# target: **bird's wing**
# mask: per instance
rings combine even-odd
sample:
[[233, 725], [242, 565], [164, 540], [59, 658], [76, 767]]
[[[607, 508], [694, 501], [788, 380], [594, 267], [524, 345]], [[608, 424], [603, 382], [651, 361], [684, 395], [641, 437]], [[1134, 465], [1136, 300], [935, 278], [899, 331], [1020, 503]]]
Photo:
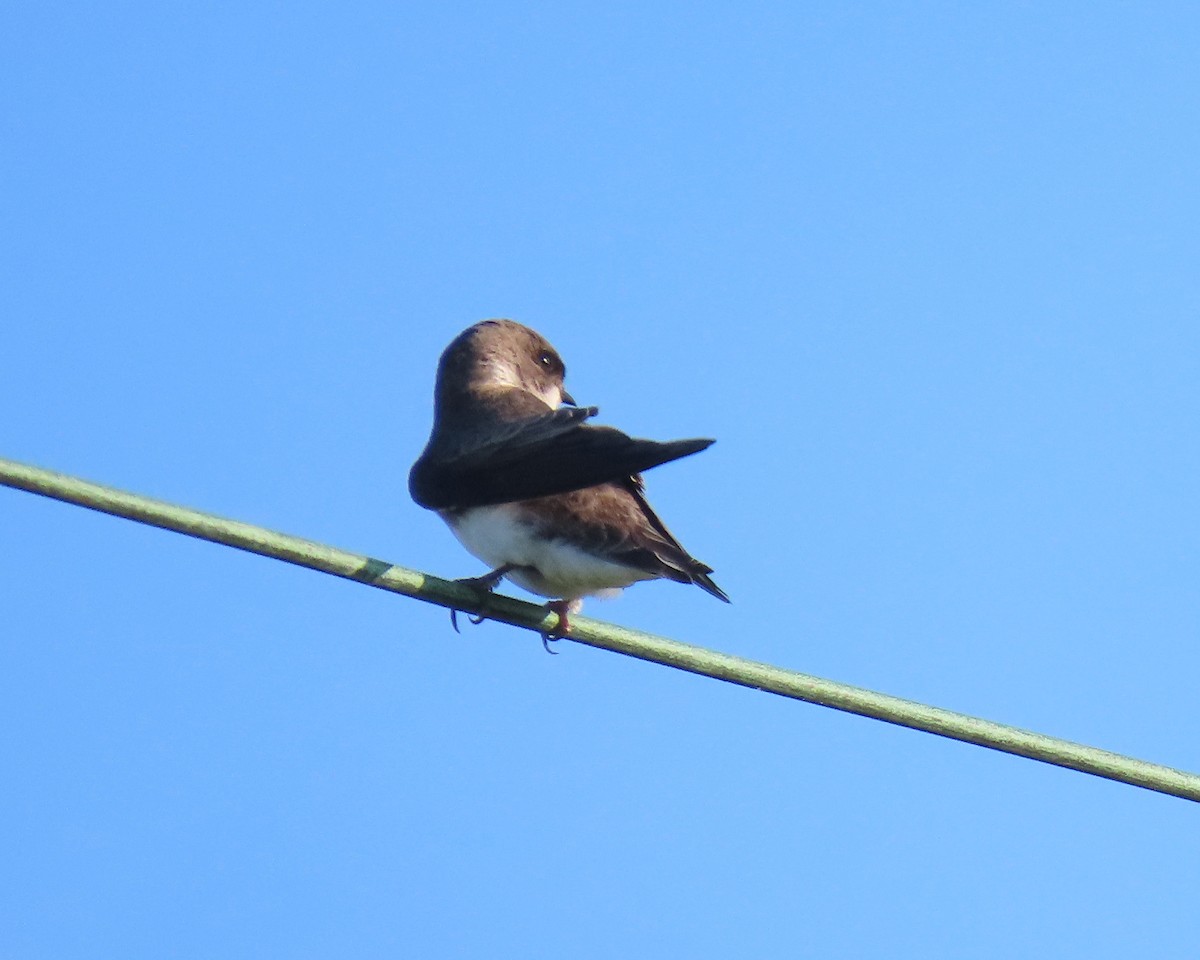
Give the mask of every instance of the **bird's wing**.
[[416, 503], [431, 509], [463, 508], [499, 504], [568, 492], [626, 478], [659, 465], [703, 450], [714, 441], [706, 439], [661, 442], [632, 438], [613, 428], [589, 426], [582, 422], [598, 411], [593, 408], [566, 408], [500, 424], [482, 441], [447, 452], [426, 450], [410, 472], [410, 491]]
[[[633, 475], [622, 485], [635, 502], [643, 523], [636, 544], [632, 544], [622, 561], [647, 570], [662, 569], [670, 579], [693, 583], [724, 602], [729, 603], [728, 595], [711, 579], [712, 568], [692, 556], [671, 533], [650, 505], [644, 494], [644, 487], [640, 476]], [[672, 575], [671, 571], [676, 571], [683, 576]]]

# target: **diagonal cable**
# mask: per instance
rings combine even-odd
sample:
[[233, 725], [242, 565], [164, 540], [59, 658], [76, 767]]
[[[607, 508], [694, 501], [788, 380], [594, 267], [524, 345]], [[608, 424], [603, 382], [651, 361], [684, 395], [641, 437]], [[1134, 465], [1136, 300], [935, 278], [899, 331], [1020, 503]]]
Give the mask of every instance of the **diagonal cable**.
[[[571, 640], [694, 673], [918, 730], [1195, 801], [1200, 801], [1200, 775], [994, 722], [675, 641], [585, 617], [571, 617]], [[557, 625], [557, 616], [541, 606], [500, 595], [485, 596], [470, 587], [337, 548], [96, 484], [74, 477], [0, 458], [0, 484], [287, 562], [468, 613], [482, 613], [486, 602], [486, 617], [545, 634]]]

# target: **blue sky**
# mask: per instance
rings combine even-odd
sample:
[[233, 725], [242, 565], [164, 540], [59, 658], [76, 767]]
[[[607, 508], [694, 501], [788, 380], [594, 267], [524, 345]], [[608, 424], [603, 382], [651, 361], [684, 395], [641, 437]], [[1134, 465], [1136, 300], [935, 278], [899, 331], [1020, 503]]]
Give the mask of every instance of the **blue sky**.
[[[434, 362], [452, 335], [479, 318], [509, 315], [542, 331], [566, 357], [572, 394], [636, 436], [717, 436], [711, 450], [648, 475], [651, 498], [686, 546], [713, 566], [733, 606], [671, 583], [641, 584], [589, 614], [696, 643], [1197, 771], [1200, 357], [1199, 12], [1190, 4], [213, 4], [195, 8], [135, 2], [14, 7], [0, 32], [0, 212], [1, 454], [453, 577], [483, 572], [435, 518], [408, 501], [405, 474], [428, 434]], [[533, 635], [491, 623], [453, 635], [443, 611], [288, 566], [1, 489], [6, 639], [0, 646], [0, 953], [13, 958], [333, 956], [1192, 957], [1199, 932], [1200, 836], [1194, 804], [565, 644], [549, 658]]]

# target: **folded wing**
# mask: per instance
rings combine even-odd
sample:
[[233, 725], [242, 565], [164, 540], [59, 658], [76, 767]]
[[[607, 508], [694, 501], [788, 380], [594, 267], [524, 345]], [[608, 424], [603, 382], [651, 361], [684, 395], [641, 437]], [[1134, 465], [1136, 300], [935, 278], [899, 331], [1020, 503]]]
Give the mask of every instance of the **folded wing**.
[[671, 533], [646, 499], [640, 477], [633, 476], [622, 486], [633, 499], [642, 519], [636, 544], [632, 545], [622, 559], [629, 564], [677, 581], [693, 583], [720, 600], [729, 603], [728, 595], [711, 579], [712, 568], [693, 557]]

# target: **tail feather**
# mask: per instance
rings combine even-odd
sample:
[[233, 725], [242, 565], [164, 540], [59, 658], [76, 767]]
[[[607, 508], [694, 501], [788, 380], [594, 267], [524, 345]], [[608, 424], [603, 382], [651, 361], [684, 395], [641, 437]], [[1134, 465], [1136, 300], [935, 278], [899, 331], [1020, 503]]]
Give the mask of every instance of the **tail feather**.
[[726, 603], [731, 602], [728, 596], [710, 577], [707, 572], [695, 572], [692, 576], [692, 582], [713, 596]]

